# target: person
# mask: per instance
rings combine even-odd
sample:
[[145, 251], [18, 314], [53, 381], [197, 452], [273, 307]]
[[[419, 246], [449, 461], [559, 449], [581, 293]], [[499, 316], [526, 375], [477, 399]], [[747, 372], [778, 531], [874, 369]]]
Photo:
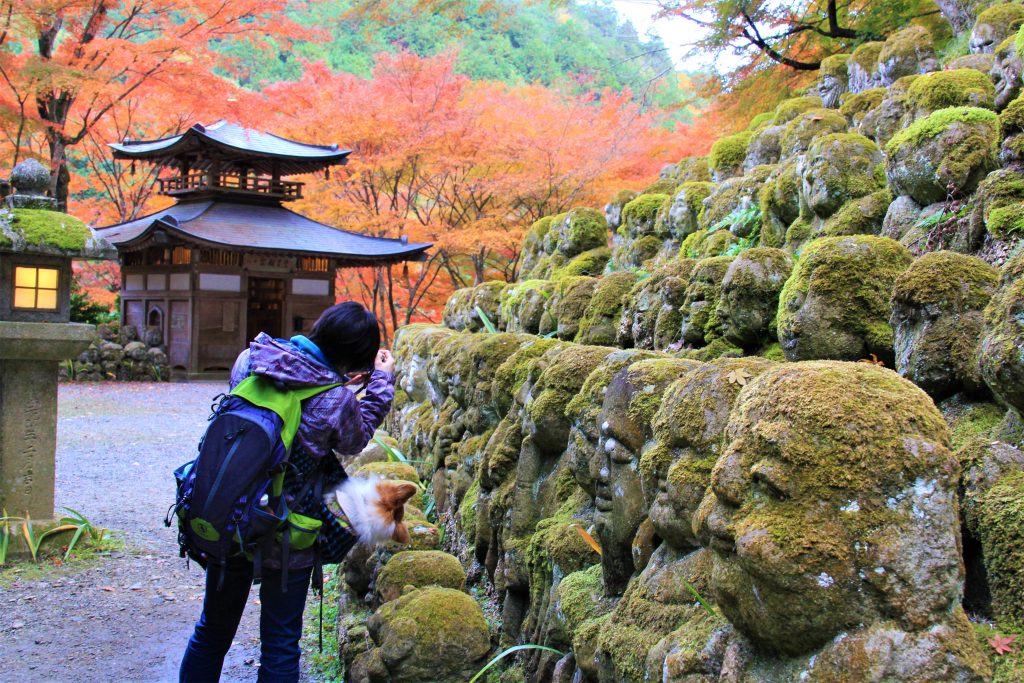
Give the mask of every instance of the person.
[[[237, 358], [230, 375], [231, 388], [252, 373], [269, 377], [282, 387], [296, 388], [339, 383], [343, 384], [304, 401], [300, 426], [290, 454], [284, 489], [294, 511], [323, 521], [318, 549], [289, 552], [286, 585], [282, 586], [281, 558], [268, 557], [264, 561], [260, 586], [260, 630], [261, 654], [257, 680], [261, 683], [286, 683], [298, 681], [302, 617], [318, 551], [328, 561], [338, 561], [356, 541], [328, 510], [317, 490], [329, 490], [347, 477], [333, 450], [343, 454], [356, 454], [364, 448], [389, 411], [394, 393], [394, 360], [390, 351], [380, 349], [380, 329], [376, 316], [357, 302], [347, 301], [325, 309], [308, 336], [298, 335], [284, 341], [261, 332]], [[253, 581], [253, 563], [241, 558], [227, 566], [222, 586], [218, 589], [220, 569], [212, 565], [207, 569], [203, 608], [180, 665], [180, 683], [211, 683], [219, 680], [224, 659], [234, 637]], [[356, 390], [366, 387], [362, 400], [356, 399]], [[323, 487], [307, 485], [320, 476]]]

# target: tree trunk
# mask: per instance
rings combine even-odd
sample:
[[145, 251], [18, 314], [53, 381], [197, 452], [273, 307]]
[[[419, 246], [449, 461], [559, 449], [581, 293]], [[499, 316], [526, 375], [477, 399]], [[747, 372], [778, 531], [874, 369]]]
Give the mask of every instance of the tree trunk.
[[51, 177], [50, 188], [51, 196], [57, 199], [57, 210], [67, 212], [70, 174], [67, 168], [66, 145], [59, 131], [48, 129], [47, 134], [50, 151], [50, 165]]

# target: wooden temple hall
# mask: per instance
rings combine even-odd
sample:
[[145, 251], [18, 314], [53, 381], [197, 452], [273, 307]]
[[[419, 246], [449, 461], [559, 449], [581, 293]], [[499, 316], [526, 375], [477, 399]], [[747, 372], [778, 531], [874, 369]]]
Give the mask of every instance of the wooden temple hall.
[[301, 143], [222, 121], [209, 126], [195, 125], [181, 135], [154, 141], [128, 141], [111, 145], [116, 159], [149, 162], [170, 170], [159, 179], [161, 193], [177, 199], [168, 209], [135, 220], [99, 229], [97, 233], [117, 247], [122, 267], [121, 318], [124, 324], [161, 328], [173, 371], [192, 377], [228, 371], [238, 353], [260, 330], [279, 338], [309, 331], [321, 311], [335, 302], [335, 272], [337, 268], [376, 266], [421, 259], [431, 244], [411, 244], [405, 239], [383, 239], [347, 232], [312, 220], [287, 209], [283, 203], [302, 198], [303, 183], [284, 179], [289, 176], [324, 171], [333, 165], [345, 163], [350, 152], [336, 147]]

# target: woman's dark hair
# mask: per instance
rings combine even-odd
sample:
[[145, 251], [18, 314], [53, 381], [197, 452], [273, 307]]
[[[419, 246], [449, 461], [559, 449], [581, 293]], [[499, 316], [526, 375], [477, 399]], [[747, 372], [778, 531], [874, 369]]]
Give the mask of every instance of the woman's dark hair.
[[373, 368], [376, 356], [380, 348], [381, 338], [379, 324], [375, 315], [358, 302], [346, 301], [330, 307], [322, 313], [309, 334], [309, 339], [317, 345], [332, 364], [343, 371], [369, 369]]

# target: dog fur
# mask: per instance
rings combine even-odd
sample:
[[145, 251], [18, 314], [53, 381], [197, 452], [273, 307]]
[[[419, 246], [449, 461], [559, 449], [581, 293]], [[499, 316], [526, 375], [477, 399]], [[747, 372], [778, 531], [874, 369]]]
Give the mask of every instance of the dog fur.
[[348, 519], [360, 543], [372, 546], [386, 541], [409, 542], [409, 533], [404, 520], [405, 504], [419, 489], [414, 483], [388, 480], [375, 477], [363, 478], [350, 476], [334, 490], [325, 495], [325, 500], [329, 503], [336, 500]]

